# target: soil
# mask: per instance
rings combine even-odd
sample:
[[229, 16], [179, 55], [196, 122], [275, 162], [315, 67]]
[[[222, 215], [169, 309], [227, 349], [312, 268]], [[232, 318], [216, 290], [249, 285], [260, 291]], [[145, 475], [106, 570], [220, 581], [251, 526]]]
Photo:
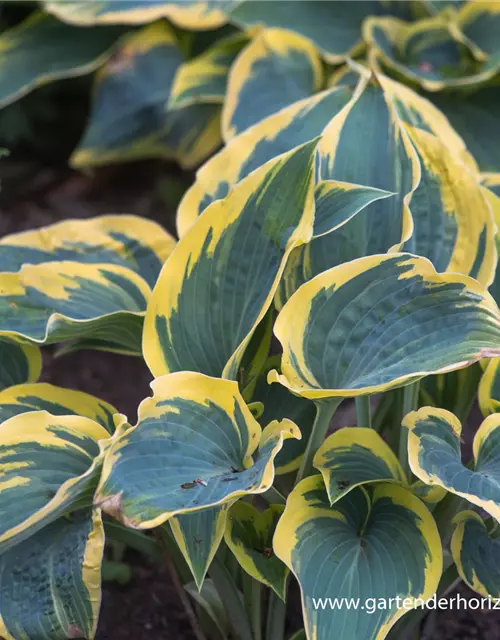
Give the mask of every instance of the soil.
[[[84, 218], [106, 213], [133, 213], [154, 219], [174, 233], [174, 211], [180, 196], [193, 177], [166, 163], [156, 162], [106, 168], [89, 175], [78, 174], [70, 170], [30, 163], [13, 159], [2, 162], [2, 191], [0, 195], [0, 236], [21, 230], [34, 228], [67, 218]], [[151, 564], [141, 556], [126, 556], [132, 567], [132, 579], [125, 587], [114, 583], [104, 583], [102, 608], [96, 640], [195, 640], [187, 617], [168, 573], [163, 567]], [[84, 351], [55, 358], [51, 349], [44, 350], [44, 381], [89, 392], [111, 403], [134, 423], [139, 402], [150, 394], [149, 384], [151, 376], [142, 359], [98, 352]], [[496, 640], [500, 638], [500, 611], [451, 610], [437, 613], [427, 624], [426, 640]], [[475, 594], [462, 584], [458, 590], [464, 598], [476, 598]], [[293, 628], [298, 621], [292, 617], [290, 621]]]

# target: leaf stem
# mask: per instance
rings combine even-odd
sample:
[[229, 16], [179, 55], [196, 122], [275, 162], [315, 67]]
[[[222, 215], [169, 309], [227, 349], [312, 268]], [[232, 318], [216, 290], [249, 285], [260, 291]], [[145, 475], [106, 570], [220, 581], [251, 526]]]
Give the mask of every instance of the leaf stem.
[[357, 426], [362, 427], [371, 428], [372, 424], [371, 415], [371, 409], [370, 398], [369, 394], [364, 396], [359, 396], [355, 398], [356, 411], [357, 421]]
[[273, 504], [284, 505], [286, 504], [286, 498], [272, 485], [266, 492], [261, 495], [269, 505]]
[[[419, 395], [420, 381], [416, 381], [404, 387], [403, 403], [402, 418], [412, 411], [418, 408], [418, 399]], [[408, 452], [408, 430], [406, 427], [400, 426], [399, 453], [399, 460], [404, 472], [410, 482], [411, 479], [411, 470], [409, 465]]]
[[248, 615], [238, 589], [231, 577], [228, 571], [220, 559], [219, 554], [216, 554], [208, 570], [208, 574], [212, 580], [221, 600], [224, 604], [226, 610], [232, 627], [235, 639], [240, 640], [253, 640], [251, 626], [249, 620]]
[[246, 608], [250, 615], [251, 622], [254, 640], [262, 640], [261, 598], [261, 583], [259, 582], [243, 571], [242, 578], [243, 588]]
[[335, 397], [326, 400], [316, 401], [316, 415], [312, 430], [296, 479], [296, 485], [304, 478], [311, 474], [313, 470], [313, 459], [315, 454], [325, 439], [332, 418], [344, 398]]
[[266, 624], [266, 640], [283, 640], [285, 631], [286, 611], [286, 603], [272, 590], [270, 590]]

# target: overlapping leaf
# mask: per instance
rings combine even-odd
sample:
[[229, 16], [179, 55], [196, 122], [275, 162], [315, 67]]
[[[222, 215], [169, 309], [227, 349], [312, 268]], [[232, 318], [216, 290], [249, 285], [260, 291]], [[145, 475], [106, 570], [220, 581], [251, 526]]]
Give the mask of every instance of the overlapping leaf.
[[475, 54], [478, 59], [487, 58], [496, 54], [500, 48], [500, 44], [498, 38], [498, 31], [500, 27], [500, 7], [497, 2], [485, 0], [464, 3], [458, 13], [456, 22], [462, 33], [473, 48]]
[[[304, 621], [309, 640], [328, 640], [334, 628], [341, 638], [359, 638], [374, 640], [383, 640], [394, 623], [409, 609], [396, 606], [396, 596], [410, 603], [416, 599], [426, 599], [433, 595], [440, 580], [442, 568], [442, 549], [437, 527], [427, 507], [407, 489], [394, 484], [380, 483], [366, 488], [354, 488], [331, 508], [321, 477], [313, 476], [302, 481], [289, 496], [284, 514], [278, 524], [274, 540], [274, 551], [293, 572], [301, 586]], [[359, 598], [362, 603], [368, 598], [384, 598], [388, 608], [370, 610], [366, 607], [355, 610], [340, 607], [314, 606], [320, 598]]]
[[0, 340], [0, 392], [8, 387], [28, 382], [34, 382], [38, 379], [41, 372], [42, 364], [42, 359], [40, 350], [37, 346], [23, 343], [13, 340], [2, 338]]
[[454, 521], [456, 528], [451, 539], [451, 551], [460, 576], [468, 586], [486, 598], [500, 598], [500, 541], [497, 536], [489, 533], [485, 523], [479, 515], [471, 510], [459, 514]]
[[193, 575], [198, 590], [202, 589], [206, 573], [224, 536], [228, 512], [231, 502], [194, 512], [183, 514], [170, 518], [169, 523], [174, 537]]
[[274, 459], [287, 437], [301, 437], [298, 428], [289, 420], [271, 423], [263, 432], [241, 397], [236, 382], [205, 376], [199, 373], [181, 372], [157, 378], [152, 384], [154, 396], [140, 404], [138, 425], [118, 434], [106, 457], [96, 503], [116, 518], [135, 528], [149, 528], [158, 526], [172, 517], [227, 503], [245, 494], [262, 493], [271, 486], [274, 476]]
[[250, 0], [246, 0], [237, 4], [230, 12], [231, 21], [247, 29], [257, 26], [274, 27], [291, 30], [311, 40], [329, 62], [336, 63], [343, 61], [344, 57], [352, 53], [359, 47], [362, 21], [368, 16], [379, 13], [380, 3], [368, 1], [358, 2], [352, 4], [325, 2], [318, 0], [287, 0], [279, 2], [263, 2], [255, 3]]
[[33, 384], [18, 384], [0, 391], [0, 423], [14, 416], [31, 411], [46, 411], [55, 416], [75, 415], [92, 419], [106, 429], [110, 434], [114, 432], [114, 421], [113, 416], [118, 412], [112, 405], [84, 392], [59, 387], [46, 383], [37, 383]]
[[272, 543], [276, 527], [285, 507], [278, 505], [273, 505], [261, 513], [252, 505], [239, 501], [230, 509], [224, 538], [228, 546], [237, 559], [242, 568], [255, 579], [273, 589], [281, 599], [285, 601], [286, 587], [286, 581], [290, 570], [274, 555]]
[[106, 0], [96, 3], [68, 0], [45, 0], [44, 4], [46, 9], [60, 19], [70, 23], [84, 26], [96, 24], [142, 24], [165, 17], [181, 27], [189, 29], [213, 29], [223, 25], [227, 20], [225, 11], [231, 7], [231, 0], [135, 0]]
[[353, 259], [368, 255], [385, 252], [392, 248], [398, 248], [412, 233], [412, 219], [408, 205], [412, 193], [418, 184], [420, 172], [417, 156], [399, 119], [391, 99], [384, 92], [378, 81], [361, 80], [351, 102], [333, 118], [325, 129], [318, 147], [318, 174], [319, 186], [324, 181], [339, 180], [384, 190], [390, 197], [375, 199], [354, 216], [347, 217], [347, 223], [320, 237], [295, 252], [288, 265], [280, 288], [278, 300], [280, 307], [300, 285], [323, 271]]
[[69, 638], [94, 638], [101, 599], [101, 564], [104, 548], [104, 533], [99, 510], [85, 509], [72, 513], [70, 517], [62, 517], [0, 555], [0, 595], [2, 606], [0, 617], [0, 635], [7, 640], [50, 637], [55, 640], [65, 640]]
[[91, 504], [97, 480], [101, 448], [109, 437], [109, 431], [89, 418], [74, 416], [54, 416], [45, 411], [34, 411], [15, 416], [2, 423], [0, 430], [0, 547], [1, 553], [29, 538], [67, 512], [82, 505], [82, 501]]
[[370, 48], [372, 63], [381, 62], [382, 66], [397, 73], [430, 91], [438, 91], [446, 88], [475, 86], [493, 78], [500, 68], [500, 50], [493, 56], [481, 62], [475, 59], [465, 37], [457, 29], [453, 29], [453, 22], [446, 13], [412, 23], [389, 17], [368, 19], [363, 25], [363, 36]]
[[463, 367], [480, 358], [499, 354], [500, 339], [500, 313], [491, 296], [474, 279], [455, 274], [437, 274], [428, 259], [405, 254], [387, 254], [362, 258], [329, 270], [305, 284], [292, 296], [279, 315], [275, 325], [275, 333], [283, 347], [282, 374], [270, 373], [270, 380], [280, 382], [299, 394], [312, 399], [364, 395], [400, 386], [429, 374], [444, 372]]
[[0, 334], [7, 336], [16, 336], [34, 343], [47, 344], [89, 336], [95, 341], [105, 342], [108, 348], [134, 354], [139, 353], [143, 318], [150, 292], [148, 285], [141, 277], [128, 268], [111, 264], [88, 264], [73, 262], [44, 262], [37, 265], [25, 264], [18, 273], [0, 273]]
[[271, 304], [288, 256], [294, 248], [310, 239], [313, 225], [313, 162], [315, 145], [313, 141], [271, 161], [236, 185], [226, 198], [213, 204], [181, 240], [162, 270], [147, 311], [143, 344], [144, 357], [154, 376], [174, 371], [198, 371], [211, 375], [236, 378], [243, 353], [253, 332]]
[[179, 207], [177, 217], [177, 228], [180, 236], [184, 235], [200, 215], [212, 202], [226, 196], [232, 187], [266, 162], [319, 136], [332, 117], [346, 105], [353, 93], [350, 89], [339, 87], [300, 101], [264, 119], [232, 140], [217, 154], [199, 169], [195, 183], [187, 192]]
[[500, 449], [500, 415], [494, 414], [485, 419], [475, 435], [473, 445], [474, 467], [470, 468], [464, 465], [461, 460], [460, 442], [462, 426], [457, 418], [449, 411], [428, 407], [407, 414], [402, 424], [409, 429], [408, 452], [411, 469], [415, 475], [427, 484], [441, 486], [479, 506], [496, 518], [500, 520], [500, 475], [499, 471]]
[[297, 470], [311, 433], [316, 411], [314, 404], [305, 398], [291, 394], [288, 389], [280, 385], [269, 385], [266, 378], [269, 370], [279, 365], [279, 357], [269, 360], [263, 370], [261, 376], [257, 382], [251, 401], [263, 404], [263, 413], [258, 419], [261, 425], [265, 426], [274, 420], [281, 420], [287, 418], [293, 421], [300, 429], [302, 436], [301, 440], [290, 439], [285, 442], [282, 449], [277, 456], [275, 464], [277, 474], [285, 474]]
[[418, 154], [421, 170], [420, 183], [412, 195], [410, 207], [414, 222], [414, 231], [411, 238], [404, 245], [404, 250], [429, 258], [437, 270], [462, 273], [472, 276], [485, 286], [489, 286], [493, 281], [497, 259], [495, 243], [495, 224], [488, 201], [480, 184], [479, 176], [454, 155], [439, 138], [418, 128], [408, 127], [409, 134]]
[[163, 264], [176, 245], [174, 238], [159, 225], [153, 221], [131, 215], [120, 214], [100, 216], [85, 220], [67, 220], [34, 230], [11, 234], [0, 239], [0, 272], [17, 272], [25, 263], [34, 264], [66, 260], [82, 263], [108, 263], [130, 268], [144, 278], [150, 287], [154, 286]]
[[323, 72], [321, 61], [316, 48], [308, 39], [291, 31], [273, 28], [262, 30], [240, 54], [231, 68], [222, 118], [223, 136], [226, 142], [266, 117], [295, 102], [313, 94], [321, 88]]
[[84, 30], [67, 25], [41, 12], [36, 12], [19, 25], [0, 34], [0, 108], [18, 99], [38, 86], [60, 79], [88, 74], [100, 66], [111, 54], [113, 45], [123, 32], [122, 28], [113, 26], [99, 29]]
[[314, 456], [314, 465], [322, 474], [330, 502], [332, 505], [354, 488], [367, 483], [388, 480], [407, 485], [408, 481], [395, 454], [376, 431], [370, 428], [358, 427], [346, 427], [337, 431], [326, 439]]
[[248, 42], [248, 38], [243, 34], [238, 33], [219, 40], [198, 56], [183, 63], [178, 69], [170, 93], [168, 107], [171, 109], [184, 107], [200, 103], [218, 103], [222, 104], [226, 95], [229, 69], [244, 45]]
[[97, 73], [90, 122], [71, 159], [71, 163], [77, 167], [92, 166], [109, 163], [151, 157], [175, 158], [184, 166], [195, 166], [218, 146], [220, 139], [220, 106], [216, 104], [196, 104], [168, 112], [167, 106], [174, 77], [183, 60], [173, 30], [164, 22], [157, 22], [127, 36], [111, 60]]

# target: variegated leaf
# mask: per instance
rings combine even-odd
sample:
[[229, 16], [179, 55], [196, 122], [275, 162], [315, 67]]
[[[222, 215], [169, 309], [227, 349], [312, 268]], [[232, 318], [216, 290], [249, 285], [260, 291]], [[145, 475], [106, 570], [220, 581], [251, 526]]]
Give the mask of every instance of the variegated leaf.
[[[328, 269], [359, 257], [380, 253], [399, 248], [411, 236], [413, 225], [409, 204], [412, 193], [418, 185], [420, 170], [417, 156], [406, 131], [401, 122], [390, 97], [386, 95], [377, 78], [367, 80], [362, 78], [349, 104], [332, 119], [325, 129], [318, 145], [318, 180], [339, 180], [383, 190], [393, 196], [382, 199], [375, 198], [354, 216], [349, 216], [344, 220], [345, 224], [297, 249], [288, 264], [278, 293], [278, 306], [282, 306], [290, 296], [300, 285]], [[361, 147], [364, 153], [357, 153]]]
[[230, 70], [226, 97], [222, 117], [222, 126], [223, 136], [226, 142], [266, 117], [295, 102], [316, 93], [321, 87], [323, 80], [323, 71], [321, 61], [316, 48], [308, 39], [292, 31], [272, 28], [262, 30], [239, 55]]
[[[288, 498], [286, 509], [278, 524], [274, 540], [274, 551], [295, 575], [301, 588], [304, 619], [308, 640], [330, 640], [333, 628], [340, 638], [372, 640], [383, 640], [397, 620], [421, 599], [425, 600], [435, 593], [442, 573], [442, 547], [436, 524], [426, 506], [406, 488], [394, 484], [382, 483], [353, 489], [331, 508], [321, 477], [317, 475], [307, 478], [297, 485]], [[365, 605], [355, 610], [344, 607], [329, 606], [327, 598], [332, 602], [337, 598], [358, 599], [362, 603], [385, 601], [388, 607], [371, 609]], [[397, 608], [397, 596], [409, 606]], [[320, 599], [326, 599], [326, 606], [317, 605]]]
[[0, 615], [0, 635], [6, 640], [49, 638], [56, 640], [65, 640], [69, 638], [93, 638], [96, 630], [101, 598], [101, 564], [104, 548], [104, 531], [99, 510], [86, 510], [75, 511], [69, 516], [59, 518], [24, 541], [0, 555], [0, 597], [2, 605]]
[[409, 429], [408, 453], [411, 469], [419, 479], [430, 485], [437, 485], [464, 498], [488, 512], [496, 519], [500, 521], [500, 475], [499, 471], [500, 449], [500, 415], [494, 414], [486, 418], [474, 436], [473, 446], [474, 466], [470, 468], [463, 464], [461, 458], [461, 423], [453, 414], [445, 410], [425, 407], [406, 415], [402, 425]]
[[314, 465], [322, 474], [330, 502], [333, 504], [351, 490], [366, 483], [394, 481], [407, 486], [408, 481], [395, 454], [389, 446], [376, 431], [370, 428], [360, 427], [344, 427], [327, 438], [315, 454]]
[[42, 358], [40, 350], [36, 345], [32, 345], [9, 339], [0, 338], [0, 393], [9, 387], [27, 382], [35, 382], [39, 378], [42, 367]]
[[231, 7], [233, 0], [105, 0], [95, 3], [84, 1], [62, 0], [44, 0], [45, 9], [59, 18], [70, 23], [85, 26], [96, 24], [144, 24], [165, 17], [180, 27], [193, 30], [214, 29], [222, 25], [227, 21], [226, 13]]
[[272, 505], [262, 512], [251, 505], [242, 501], [238, 501], [230, 508], [224, 538], [229, 548], [235, 556], [244, 571], [258, 581], [271, 588], [284, 602], [286, 597], [286, 585], [289, 569], [273, 552], [273, 538], [277, 524], [284, 510], [282, 505]]
[[342, 3], [324, 2], [320, 0], [286, 0], [278, 2], [262, 2], [256, 3], [250, 0], [246, 0], [237, 4], [230, 12], [231, 20], [247, 30], [258, 26], [287, 29], [306, 37], [319, 49], [328, 62], [333, 63], [343, 62], [345, 56], [355, 52], [359, 48], [361, 36], [361, 26], [365, 18], [380, 11], [381, 3], [369, 1], [348, 4]]
[[84, 30], [67, 25], [41, 12], [35, 12], [19, 25], [0, 33], [0, 108], [18, 99], [37, 87], [60, 79], [89, 74], [105, 62], [112, 52], [113, 45], [123, 32], [123, 28], [114, 26], [97, 29]]
[[494, 77], [500, 68], [500, 52], [481, 63], [474, 59], [470, 50], [468, 41], [457, 29], [453, 29], [453, 22], [446, 13], [412, 23], [389, 17], [379, 18], [370, 18], [363, 24], [363, 35], [370, 49], [372, 65], [380, 62], [382, 66], [402, 76], [407, 80], [418, 84], [428, 91], [438, 91], [451, 88], [477, 86]]
[[401, 386], [430, 374], [441, 373], [461, 368], [481, 358], [500, 354], [500, 313], [494, 301], [484, 288], [471, 278], [455, 274], [438, 274], [427, 259], [406, 254], [386, 254], [361, 258], [324, 272], [300, 287], [283, 308], [276, 321], [274, 330], [283, 347], [282, 375], [270, 371], [270, 381], [278, 381], [296, 393], [312, 399], [365, 395]]
[[46, 411], [55, 416], [75, 415], [92, 419], [103, 427], [110, 433], [114, 432], [114, 421], [113, 416], [118, 412], [113, 406], [87, 393], [55, 386], [47, 383], [37, 383], [33, 384], [19, 384], [0, 391], [0, 423], [16, 415], [33, 411]]
[[451, 540], [451, 550], [459, 575], [469, 587], [486, 598], [500, 599], [500, 541], [496, 535], [490, 533], [480, 515], [472, 511], [465, 511], [457, 515], [454, 520], [456, 527]]
[[0, 424], [0, 554], [26, 540], [66, 513], [86, 504], [91, 504], [101, 460], [101, 449], [109, 438], [109, 431], [89, 418], [77, 416], [54, 416], [45, 411], [34, 411], [12, 417]]
[[199, 103], [217, 103], [222, 104], [226, 95], [229, 70], [238, 54], [248, 41], [246, 35], [238, 33], [223, 38], [215, 43], [198, 56], [183, 63], [178, 69], [174, 79], [169, 98], [168, 109], [176, 109]]
[[287, 418], [293, 421], [300, 429], [302, 436], [301, 440], [291, 439], [285, 441], [282, 449], [277, 455], [275, 464], [276, 474], [285, 474], [295, 471], [299, 468], [301, 460], [311, 433], [316, 411], [314, 403], [302, 397], [294, 395], [281, 385], [268, 385], [267, 380], [267, 373], [276, 366], [279, 366], [279, 356], [268, 360], [256, 385], [251, 401], [263, 404], [263, 411], [258, 419], [261, 425], [264, 426], [275, 420], [281, 420]]
[[176, 243], [175, 239], [156, 222], [135, 216], [122, 214], [123, 215], [106, 215], [84, 220], [67, 220], [37, 229], [4, 236], [0, 241], [0, 272], [16, 272], [26, 263], [35, 264], [67, 260], [82, 263], [108, 263], [130, 268], [144, 278], [150, 287], [154, 286], [162, 266], [173, 250]]
[[104, 341], [110, 349], [133, 354], [139, 353], [143, 319], [151, 289], [141, 277], [126, 267], [110, 264], [90, 264], [62, 261], [44, 263], [36, 265], [24, 264], [18, 273], [0, 273], [0, 336], [16, 336], [37, 343], [49, 344], [82, 337], [91, 336], [92, 340]]
[[201, 591], [207, 571], [223, 538], [229, 509], [231, 501], [222, 505], [194, 512], [183, 514], [170, 518], [169, 523], [176, 541], [194, 577], [197, 588]]
[[287, 437], [301, 438], [299, 429], [289, 420], [271, 422], [263, 432], [241, 397], [236, 382], [209, 377], [199, 373], [181, 372], [157, 378], [152, 384], [154, 396], [143, 401], [139, 408], [139, 421], [135, 427], [118, 433], [106, 456], [96, 503], [109, 513], [129, 526], [142, 529], [158, 526], [172, 517], [227, 503], [243, 495], [264, 492], [272, 485], [274, 474], [274, 459]]
[[230, 141], [225, 147], [198, 170], [196, 181], [186, 193], [180, 204], [177, 215], [177, 227], [179, 236], [183, 236], [194, 223], [202, 212], [213, 202], [226, 196], [234, 185], [270, 160], [318, 137], [333, 116], [345, 106], [353, 93], [350, 89], [339, 87], [297, 102], [266, 118]]
[[220, 142], [220, 106], [216, 104], [197, 104], [171, 111], [166, 110], [174, 77], [183, 60], [174, 32], [165, 22], [157, 22], [127, 36], [121, 43], [114, 56], [96, 75], [92, 109], [88, 126], [71, 158], [72, 165], [78, 168], [144, 158], [159, 157], [176, 159], [184, 166], [194, 166], [216, 149]]
[[187, 370], [236, 379], [243, 354], [256, 327], [270, 306], [288, 257], [294, 248], [310, 239], [313, 225], [313, 163], [316, 141], [312, 141], [267, 163], [234, 187], [226, 198], [213, 204], [181, 240], [162, 270], [147, 311], [143, 344], [144, 358], [155, 377], [169, 372]]

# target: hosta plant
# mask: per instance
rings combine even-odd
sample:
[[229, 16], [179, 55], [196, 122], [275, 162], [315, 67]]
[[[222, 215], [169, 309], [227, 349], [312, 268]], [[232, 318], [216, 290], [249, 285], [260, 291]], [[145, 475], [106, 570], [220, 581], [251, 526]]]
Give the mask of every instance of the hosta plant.
[[[425, 95], [445, 112], [474, 154], [481, 171], [500, 171], [500, 156], [494, 140], [500, 129], [497, 104], [499, 98], [500, 52], [497, 34], [500, 23], [499, 3], [495, 1], [475, 0], [468, 2], [410, 2], [366, 0], [347, 3], [334, 0], [200, 0], [109, 0], [101, 2], [45, 0], [23, 21], [10, 24], [0, 32], [0, 109], [8, 106], [40, 86], [66, 78], [93, 75], [90, 114], [69, 162], [78, 169], [144, 158], [169, 158], [187, 168], [196, 167], [222, 145], [260, 120], [300, 100], [316, 95], [338, 80], [340, 66], [347, 61], [383, 71]], [[2, 114], [0, 110], [0, 137], [2, 130]]]
[[[495, 558], [494, 524], [500, 513], [496, 444], [500, 423], [497, 419], [496, 357], [500, 357], [500, 312], [487, 287], [494, 281], [496, 258], [493, 191], [487, 191], [461, 140], [431, 104], [381, 75], [361, 76], [354, 91], [335, 88], [268, 118], [238, 136], [204, 168], [179, 209], [179, 242], [154, 223], [124, 214], [63, 223], [5, 237], [0, 244], [0, 320], [3, 373], [0, 397], [0, 630], [5, 639], [94, 637], [98, 620], [105, 536], [151, 552], [155, 545], [174, 558], [199, 611], [210, 610], [217, 624], [196, 629], [206, 637], [279, 640], [287, 633], [285, 604], [300, 587], [306, 638], [329, 638], [337, 627], [345, 639], [403, 637], [420, 624], [424, 612], [397, 605], [396, 597], [415, 604], [442, 592], [459, 576], [480, 594], [498, 597], [499, 578], [477, 550], [478, 541]], [[152, 376], [152, 396], [141, 402], [135, 426], [113, 407], [87, 394], [36, 382], [40, 372], [40, 346], [57, 343], [60, 354], [88, 347], [144, 356]], [[473, 467], [460, 459], [460, 434], [478, 385], [475, 362], [485, 363], [478, 396], [487, 418], [475, 435]], [[376, 612], [317, 608], [319, 598], [355, 598], [390, 603]], [[330, 421], [340, 404], [354, 397], [357, 417], [329, 436]], [[364, 137], [364, 155], [360, 155], [359, 122], [374, 123]], [[286, 132], [301, 117], [300, 135]]]

